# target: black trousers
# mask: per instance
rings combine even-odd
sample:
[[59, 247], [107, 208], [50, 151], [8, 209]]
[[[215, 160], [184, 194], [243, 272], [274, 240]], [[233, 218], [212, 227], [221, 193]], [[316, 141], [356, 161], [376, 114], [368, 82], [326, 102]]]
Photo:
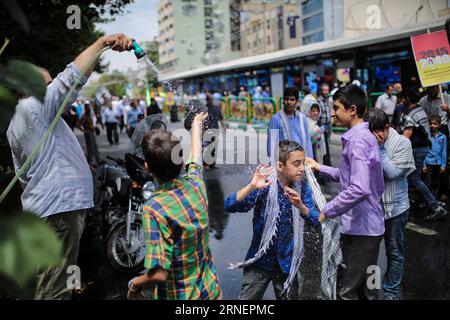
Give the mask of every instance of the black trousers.
[[[357, 236], [341, 234], [341, 246], [344, 266], [339, 266], [337, 277], [337, 299], [342, 300], [375, 300], [379, 299], [379, 288], [372, 289], [367, 283], [372, 283], [369, 278], [374, 275], [370, 266], [377, 266], [378, 257], [380, 244], [384, 236]], [[381, 279], [377, 279], [380, 284], [382, 284]]]
[[423, 179], [426, 183], [430, 189], [430, 190], [434, 195], [437, 199], [444, 194], [448, 194], [445, 189], [448, 185], [448, 175], [444, 173], [442, 174], [440, 171], [441, 165], [431, 165], [427, 166], [428, 170], [427, 174], [422, 174]]
[[[117, 123], [114, 123], [106, 122], [107, 131], [107, 135], [108, 141], [112, 146], [113, 142], [117, 144], [119, 141], [118, 131], [118, 127]], [[114, 141], [113, 141], [112, 137], [114, 133]]]
[[323, 157], [323, 164], [327, 166], [331, 166], [331, 160], [329, 144], [330, 142], [331, 128], [329, 132], [328, 129], [324, 134], [325, 143], [326, 153]]

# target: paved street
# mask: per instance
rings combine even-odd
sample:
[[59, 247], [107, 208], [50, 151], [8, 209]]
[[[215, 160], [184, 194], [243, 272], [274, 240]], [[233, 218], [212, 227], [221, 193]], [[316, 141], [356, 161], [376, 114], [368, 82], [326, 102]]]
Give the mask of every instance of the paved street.
[[[210, 245], [218, 271], [224, 299], [237, 299], [242, 281], [242, 270], [227, 271], [230, 262], [243, 261], [252, 236], [252, 212], [231, 214], [224, 211], [223, 202], [227, 195], [237, 191], [248, 182], [255, 165], [241, 164], [237, 165], [225, 164], [206, 171], [204, 177], [208, 193], [210, 221]], [[404, 299], [450, 299], [450, 255], [448, 247], [450, 241], [449, 218], [443, 221], [430, 223], [416, 217], [412, 217], [407, 227], [406, 238], [406, 260], [402, 294]], [[131, 276], [118, 274], [107, 263], [104, 245], [97, 240], [95, 233], [88, 228], [82, 244], [82, 251], [80, 261], [85, 289], [79, 297], [81, 299], [124, 299], [126, 292], [126, 285]], [[319, 289], [321, 256], [321, 231], [309, 226], [305, 230], [305, 256], [301, 267], [303, 282], [302, 299], [320, 299]], [[103, 131], [101, 136], [97, 137], [100, 150], [103, 155], [122, 156], [130, 149], [129, 140], [125, 133], [120, 134], [120, 145], [110, 147], [106, 139], [106, 135]], [[339, 136], [334, 136], [332, 148], [332, 164], [338, 166], [340, 151]], [[329, 183], [323, 190], [330, 198], [338, 193], [338, 183]], [[379, 257], [379, 264], [384, 272], [386, 261], [383, 245]], [[273, 291], [270, 286], [263, 299], [274, 299]], [[249, 153], [257, 153], [257, 146], [251, 143]], [[171, 125], [171, 130], [181, 127], [181, 122]], [[82, 135], [78, 131], [77, 135], [82, 145], [84, 144]], [[421, 214], [415, 209], [414, 214]]]

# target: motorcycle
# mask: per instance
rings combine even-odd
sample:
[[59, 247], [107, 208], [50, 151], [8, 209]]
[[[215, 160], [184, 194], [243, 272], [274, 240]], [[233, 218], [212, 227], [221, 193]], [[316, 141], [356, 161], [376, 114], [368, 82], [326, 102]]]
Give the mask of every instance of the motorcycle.
[[142, 214], [145, 203], [154, 191], [155, 187], [153, 176], [146, 171], [142, 153], [139, 146], [143, 136], [151, 129], [160, 128], [167, 129], [167, 121], [156, 115], [145, 118], [139, 123], [131, 140], [135, 148], [134, 154], [129, 153], [125, 154], [125, 160], [108, 156], [107, 159], [113, 161], [97, 168], [94, 176], [95, 202], [95, 212], [99, 213], [100, 238], [106, 243], [107, 258], [113, 268], [119, 272], [132, 274], [142, 270], [146, 252], [144, 231], [142, 224]]

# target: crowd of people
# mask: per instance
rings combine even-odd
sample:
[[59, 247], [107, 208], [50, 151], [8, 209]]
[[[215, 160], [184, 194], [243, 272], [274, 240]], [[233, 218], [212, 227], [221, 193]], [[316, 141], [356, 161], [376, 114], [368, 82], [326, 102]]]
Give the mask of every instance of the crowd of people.
[[[271, 166], [264, 164], [258, 166], [249, 184], [226, 198], [224, 205], [229, 212], [246, 212], [253, 209], [253, 239], [244, 261], [231, 266], [244, 269], [240, 299], [261, 299], [270, 281], [278, 299], [298, 299], [298, 273], [303, 253], [303, 222], [318, 225], [340, 217], [340, 246], [343, 262], [337, 275], [337, 299], [379, 299], [378, 289], [367, 286], [368, 268], [377, 264], [381, 240], [385, 240], [387, 264], [382, 291], [384, 299], [398, 299], [403, 274], [405, 227], [411, 213], [410, 188], [414, 188], [422, 198], [426, 221], [435, 221], [447, 215], [446, 198], [448, 194], [448, 169], [449, 97], [437, 88], [429, 88], [423, 97], [416, 88], [398, 89], [394, 100], [393, 89], [390, 85], [373, 110], [368, 110], [367, 94], [359, 85], [352, 84], [330, 92], [330, 85], [322, 84], [319, 96], [308, 95], [300, 102], [298, 88], [287, 87], [284, 91], [282, 109], [271, 117], [268, 130], [267, 151], [271, 158]], [[202, 136], [207, 122], [224, 125], [219, 106], [214, 103], [215, 96], [204, 94], [206, 108], [199, 108], [187, 126], [191, 133], [190, 157], [186, 165], [173, 161], [173, 151], [179, 149], [181, 142], [168, 130], [152, 130], [144, 136], [141, 145], [147, 169], [155, 178], [159, 187], [145, 204], [142, 217], [146, 242], [145, 272], [128, 282], [128, 299], [145, 299], [150, 287], [152, 297], [162, 299], [221, 299], [222, 292], [209, 241], [208, 199], [203, 174], [204, 169]], [[147, 107], [145, 102], [114, 99], [100, 103], [77, 103], [67, 108], [66, 120], [70, 127], [61, 120], [20, 181], [23, 188], [22, 203], [24, 210], [33, 212], [48, 223], [63, 241], [64, 260], [61, 266], [38, 271], [36, 299], [69, 299], [72, 293], [67, 286], [66, 268], [77, 263], [80, 240], [87, 214], [93, 207], [93, 186], [89, 162], [101, 160], [95, 140], [96, 128], [105, 125], [110, 145], [118, 144], [118, 130], [126, 129], [130, 138], [140, 118], [162, 110], [154, 103]], [[42, 71], [47, 83], [47, 97], [43, 103], [31, 97], [20, 100], [7, 132], [16, 171], [22, 166], [57, 114], [59, 106], [82, 70], [89, 69], [93, 57], [108, 45], [118, 51], [129, 50], [133, 39], [120, 34], [100, 38], [76, 58], [53, 81], [47, 72]], [[305, 177], [305, 164], [317, 173], [319, 178], [340, 182], [339, 194], [319, 209], [309, 181]], [[347, 128], [341, 139], [340, 167], [332, 167], [329, 146], [332, 125]], [[84, 133], [88, 150], [87, 160], [72, 130], [78, 126]], [[430, 175], [432, 184], [427, 185], [423, 175]], [[396, 111], [400, 119], [395, 123]]]
[[163, 113], [155, 98], [151, 98], [151, 102], [149, 106], [144, 99], [131, 99], [124, 95], [120, 100], [116, 95], [109, 98], [104, 95], [99, 98], [95, 98], [90, 100], [78, 98], [67, 111], [63, 113], [62, 117], [73, 131], [77, 128], [84, 133], [87, 160], [90, 165], [96, 165], [104, 163], [97, 146], [96, 135], [100, 135], [102, 131], [106, 131], [107, 139], [111, 147], [119, 144], [120, 135], [124, 130], [131, 139], [139, 121], [150, 115]]
[[[405, 227], [411, 213], [409, 187], [415, 187], [428, 207], [426, 220], [435, 221], [447, 215], [446, 204], [432, 199], [422, 189], [427, 187], [422, 180], [422, 173], [442, 174], [446, 166], [446, 136], [440, 132], [445, 114], [427, 116], [420, 104], [427, 96], [422, 98], [415, 88], [408, 89], [400, 96], [408, 111], [402, 117], [401, 126], [397, 131], [392, 125], [392, 119], [380, 106], [368, 111], [367, 94], [357, 85], [349, 85], [338, 90], [330, 98], [327, 85], [322, 85], [323, 94], [302, 112], [298, 110], [299, 94], [297, 88], [286, 88], [283, 97], [283, 109], [271, 118], [268, 134], [268, 151], [273, 157], [273, 167], [259, 165], [249, 184], [226, 199], [224, 206], [229, 212], [246, 212], [253, 209], [253, 238], [245, 260], [231, 267], [244, 269], [240, 299], [261, 299], [271, 281], [278, 299], [298, 299], [298, 284], [297, 272], [301, 259], [301, 241], [303, 228], [296, 222], [304, 220], [315, 225], [340, 216], [340, 241], [343, 263], [339, 268], [336, 291], [338, 299], [379, 299], [379, 290], [367, 286], [369, 275], [368, 268], [377, 264], [382, 239], [386, 246], [387, 268], [383, 281], [383, 298], [389, 300], [398, 299], [403, 276]], [[130, 297], [143, 297], [141, 290], [151, 283], [159, 283], [158, 292], [164, 297], [185, 299], [187, 275], [181, 280], [174, 272], [180, 268], [169, 264], [177, 259], [172, 257], [173, 250], [180, 250], [180, 246], [168, 247], [168, 238], [177, 243], [195, 243], [184, 250], [199, 250], [198, 234], [206, 235], [203, 225], [195, 224], [195, 233], [165, 233], [161, 230], [174, 230], [188, 215], [175, 215], [175, 209], [164, 208], [162, 218], [160, 206], [156, 204], [146, 208], [146, 216], [152, 226], [147, 244], [151, 249], [148, 265], [167, 274], [163, 281], [153, 281], [146, 276], [130, 280]], [[320, 139], [312, 134], [325, 129], [318, 123], [333, 124], [349, 129], [342, 137], [341, 167], [336, 168], [323, 164], [327, 152], [320, 154], [315, 146]], [[320, 211], [313, 199], [311, 189], [304, 177], [305, 164], [327, 179], [341, 183], [339, 194]], [[184, 270], [189, 268], [197, 274], [204, 274], [208, 282], [197, 289], [197, 299], [217, 299], [222, 292], [210, 265], [193, 260]], [[158, 140], [158, 155], [167, 158], [173, 147], [166, 144], [173, 138], [168, 134], [163, 140]], [[198, 181], [189, 177], [189, 171], [183, 180], [169, 186], [175, 194], [190, 180], [191, 187], [197, 185]], [[183, 209], [190, 213], [189, 224], [194, 224], [204, 207], [193, 205]], [[182, 194], [175, 196], [172, 192], [170, 203], [182, 203], [187, 196]], [[437, 110], [448, 111], [448, 105], [442, 103]], [[178, 168], [176, 172], [165, 180], [175, 177], [182, 168]], [[426, 147], [417, 143], [421, 138], [426, 142]], [[202, 126], [199, 121], [196, 136]], [[148, 153], [154, 147], [147, 146]], [[202, 250], [209, 246], [203, 243]], [[270, 135], [276, 129], [277, 135]]]

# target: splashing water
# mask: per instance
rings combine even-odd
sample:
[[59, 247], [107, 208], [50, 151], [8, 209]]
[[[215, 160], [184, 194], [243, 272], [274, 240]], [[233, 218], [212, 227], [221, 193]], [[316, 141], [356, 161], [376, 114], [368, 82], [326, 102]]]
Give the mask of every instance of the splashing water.
[[[163, 89], [167, 92], [173, 92], [180, 96], [183, 96], [184, 92], [183, 93], [182, 85], [174, 81], [167, 80], [162, 82]], [[139, 64], [142, 61], [146, 63], [148, 67], [153, 73], [155, 77], [155, 81], [158, 81], [160, 71], [156, 65], [155, 64], [155, 63], [150, 60], [147, 55], [145, 55], [139, 60]]]

